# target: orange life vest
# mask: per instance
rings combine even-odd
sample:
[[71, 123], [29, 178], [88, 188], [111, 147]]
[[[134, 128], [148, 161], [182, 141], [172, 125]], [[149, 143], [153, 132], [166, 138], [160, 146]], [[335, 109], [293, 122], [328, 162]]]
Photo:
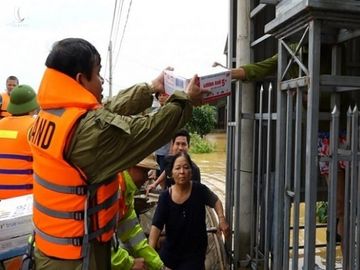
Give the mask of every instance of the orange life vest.
[[8, 93], [1, 93], [0, 100], [1, 107], [0, 108], [0, 118], [2, 118], [6, 116], [10, 116], [11, 115], [8, 111], [7, 113], [7, 107], [10, 100], [10, 97]]
[[33, 117], [29, 115], [17, 116], [16, 117], [10, 116], [5, 118], [0, 121], [0, 199], [5, 199], [28, 194], [32, 193], [33, 179], [32, 161], [33, 159], [30, 147], [27, 141], [27, 137], [28, 131], [34, 121]]
[[126, 204], [126, 198], [125, 194], [126, 190], [126, 184], [123, 172], [122, 172], [118, 174], [118, 178], [120, 191], [119, 206], [119, 214], [120, 218], [126, 215], [128, 208]]
[[40, 86], [38, 97], [39, 103], [42, 109], [37, 118], [29, 135], [29, 140], [34, 159], [33, 165], [34, 171], [34, 186], [33, 190], [34, 198], [33, 218], [35, 229], [35, 244], [45, 255], [62, 259], [77, 259], [89, 257], [89, 242], [96, 239], [100, 242], [107, 242], [112, 238], [117, 222], [119, 205], [118, 200], [118, 192], [119, 186], [117, 176], [105, 180], [101, 183], [89, 185], [84, 173], [64, 159], [67, 144], [71, 141], [72, 133], [78, 121], [86, 112], [99, 106], [95, 97], [74, 80], [64, 74], [52, 69], [47, 69]]

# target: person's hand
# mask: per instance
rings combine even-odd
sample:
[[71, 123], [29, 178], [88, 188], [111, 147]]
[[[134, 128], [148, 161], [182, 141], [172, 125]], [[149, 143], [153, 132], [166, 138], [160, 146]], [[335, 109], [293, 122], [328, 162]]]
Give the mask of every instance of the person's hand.
[[152, 79], [152, 84], [154, 92], [155, 93], [163, 93], [165, 92], [164, 85], [164, 71], [167, 70], [171, 71], [175, 70], [171, 67], [166, 67], [153, 81]]
[[147, 270], [148, 268], [145, 262], [144, 258], [134, 258], [134, 261], [133, 265], [131, 269], [134, 270]]
[[155, 180], [156, 178], [156, 170], [150, 170], [148, 173], [148, 180]]
[[148, 185], [146, 189], [146, 196], [148, 196], [149, 192], [154, 189], [156, 189], [157, 186], [156, 183], [151, 183], [153, 184]]
[[189, 98], [189, 99], [194, 106], [198, 106], [202, 105], [203, 101], [203, 94], [209, 92], [209, 90], [199, 88], [199, 82], [198, 84], [199, 79], [197, 75], [194, 75], [190, 82], [187, 86], [185, 90]]
[[215, 67], [220, 66], [224, 68], [227, 68], [225, 66], [218, 62], [214, 62], [212, 65], [212, 67]]
[[230, 227], [225, 218], [225, 216], [224, 218], [223, 216], [219, 218], [219, 229], [223, 234], [226, 239], [230, 234]]

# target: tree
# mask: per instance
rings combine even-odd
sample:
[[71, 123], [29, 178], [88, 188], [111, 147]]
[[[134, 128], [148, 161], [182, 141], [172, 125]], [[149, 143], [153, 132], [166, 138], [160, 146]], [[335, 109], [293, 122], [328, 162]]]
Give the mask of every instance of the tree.
[[190, 133], [196, 133], [200, 135], [202, 137], [207, 134], [211, 132], [211, 130], [215, 127], [216, 121], [216, 107], [208, 104], [202, 106], [194, 108], [193, 113], [192, 119], [187, 123], [186, 128]]

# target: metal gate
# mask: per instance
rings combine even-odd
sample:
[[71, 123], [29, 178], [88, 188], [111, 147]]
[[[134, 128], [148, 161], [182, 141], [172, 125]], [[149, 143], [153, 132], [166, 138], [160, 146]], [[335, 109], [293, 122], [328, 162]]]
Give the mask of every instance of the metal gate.
[[[232, 97], [228, 101], [228, 152], [226, 198], [226, 213], [230, 218], [234, 237], [227, 242], [227, 249], [232, 255], [232, 265], [234, 270], [243, 265], [255, 269], [321, 269], [317, 252], [321, 247], [325, 256], [321, 262], [327, 269], [359, 269], [360, 251], [360, 232], [359, 135], [359, 114], [358, 110], [360, 87], [359, 57], [360, 1], [294, 1], [265, 1], [276, 2], [275, 18], [265, 26], [265, 35], [259, 38], [260, 43], [269, 35], [276, 38], [278, 45], [278, 65], [277, 80], [271, 84], [267, 82], [255, 86], [256, 96], [254, 113], [242, 112], [242, 85], [237, 83]], [[249, 132], [244, 122], [252, 121], [252, 148], [251, 189], [251, 223], [250, 240], [247, 256], [240, 256], [241, 244], [246, 236], [242, 227], [241, 205], [244, 201], [242, 190], [244, 181], [242, 164], [246, 154], [241, 147], [242, 134]], [[336, 243], [337, 213], [336, 207], [341, 171], [344, 177], [344, 201], [342, 208], [344, 215], [344, 230], [341, 249], [340, 243]], [[327, 224], [320, 224], [316, 218], [317, 201], [326, 201], [328, 206], [328, 215]], [[229, 38], [229, 66], [233, 67], [236, 54], [232, 48], [235, 30]], [[248, 1], [252, 3], [251, 17], [267, 5], [258, 1]], [[329, 167], [326, 179], [320, 176], [319, 164]], [[328, 149], [320, 149], [320, 140], [329, 140]], [[316, 242], [323, 234], [327, 235], [323, 243]], [[345, 139], [339, 144], [339, 134], [344, 134]], [[326, 131], [327, 136], [319, 135], [320, 131]]]

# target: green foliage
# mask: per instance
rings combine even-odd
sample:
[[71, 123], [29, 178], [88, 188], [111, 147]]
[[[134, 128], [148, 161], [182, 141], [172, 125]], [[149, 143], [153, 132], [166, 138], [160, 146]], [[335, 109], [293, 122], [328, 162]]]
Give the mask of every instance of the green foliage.
[[191, 143], [190, 152], [193, 153], [208, 153], [213, 152], [215, 148], [215, 144], [213, 144], [209, 142], [205, 139], [200, 136], [199, 134], [195, 133], [191, 133]]
[[194, 108], [193, 112], [193, 116], [192, 118], [187, 124], [185, 128], [191, 133], [196, 133], [200, 135], [202, 137], [207, 134], [211, 132], [211, 130], [215, 127], [216, 121], [216, 107], [208, 104], [202, 106]]
[[316, 213], [317, 219], [319, 223], [327, 223], [327, 219], [328, 215], [327, 213], [328, 207], [328, 203], [324, 201], [321, 201], [316, 203]]

